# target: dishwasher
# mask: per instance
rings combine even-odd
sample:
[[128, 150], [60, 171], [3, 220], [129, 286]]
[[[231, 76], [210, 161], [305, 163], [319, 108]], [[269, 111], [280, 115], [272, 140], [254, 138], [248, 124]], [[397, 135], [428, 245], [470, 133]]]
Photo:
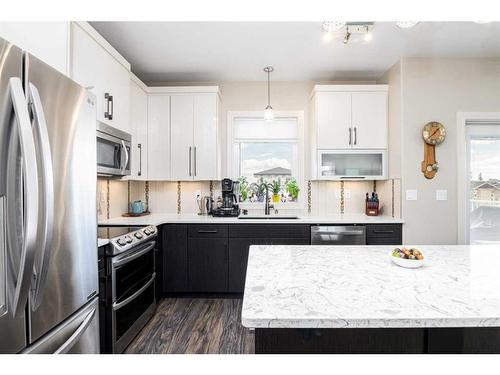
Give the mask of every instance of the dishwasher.
[[357, 225], [347, 225], [343, 226], [329, 225], [319, 225], [315, 226], [311, 226], [311, 245], [366, 245], [366, 230], [365, 226]]

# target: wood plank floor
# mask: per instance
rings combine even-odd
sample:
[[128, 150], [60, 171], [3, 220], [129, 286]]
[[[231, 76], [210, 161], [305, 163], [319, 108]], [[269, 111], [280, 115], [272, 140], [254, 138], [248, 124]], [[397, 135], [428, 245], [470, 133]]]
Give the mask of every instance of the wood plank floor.
[[182, 298], [168, 298], [160, 301], [155, 315], [128, 347], [125, 353], [132, 354], [158, 354], [162, 353], [183, 354], [251, 354], [255, 353], [254, 332], [247, 329], [241, 325], [241, 313], [242, 299], [204, 299]]

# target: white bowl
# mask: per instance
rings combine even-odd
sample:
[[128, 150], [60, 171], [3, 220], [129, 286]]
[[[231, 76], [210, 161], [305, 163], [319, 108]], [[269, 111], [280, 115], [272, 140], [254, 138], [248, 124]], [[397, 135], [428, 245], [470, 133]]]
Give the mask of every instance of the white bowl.
[[422, 267], [424, 263], [424, 259], [420, 260], [416, 259], [409, 259], [401, 258], [390, 255], [392, 261], [397, 265], [406, 268], [417, 268]]

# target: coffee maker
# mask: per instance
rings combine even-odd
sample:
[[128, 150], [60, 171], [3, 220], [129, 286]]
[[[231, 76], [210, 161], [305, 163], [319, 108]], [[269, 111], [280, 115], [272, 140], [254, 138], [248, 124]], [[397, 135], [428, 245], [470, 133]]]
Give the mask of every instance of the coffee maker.
[[218, 217], [234, 217], [239, 216], [240, 212], [238, 201], [240, 190], [239, 181], [233, 181], [230, 179], [226, 178], [221, 181], [222, 203], [220, 207], [216, 207], [212, 209], [212, 215]]

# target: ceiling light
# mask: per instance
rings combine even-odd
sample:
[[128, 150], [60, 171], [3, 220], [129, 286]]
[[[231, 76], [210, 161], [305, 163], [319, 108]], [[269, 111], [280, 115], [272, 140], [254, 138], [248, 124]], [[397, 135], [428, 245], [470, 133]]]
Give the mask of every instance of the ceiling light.
[[264, 120], [268, 121], [272, 121], [274, 118], [274, 114], [273, 109], [270, 103], [270, 73], [274, 71], [274, 68], [270, 66], [264, 68], [264, 72], [268, 73], [267, 74], [267, 78], [268, 98], [268, 103], [265, 109], [264, 114]]
[[419, 21], [397, 21], [396, 24], [399, 28], [403, 28], [404, 29], [413, 27], [419, 23]]
[[322, 25], [323, 30], [328, 33], [331, 32], [335, 32], [341, 30], [346, 24], [346, 22], [338, 21], [324, 21]]
[[363, 36], [364, 41], [368, 42], [372, 40], [373, 38], [373, 36], [371, 32], [367, 32], [364, 36], [364, 38]]

